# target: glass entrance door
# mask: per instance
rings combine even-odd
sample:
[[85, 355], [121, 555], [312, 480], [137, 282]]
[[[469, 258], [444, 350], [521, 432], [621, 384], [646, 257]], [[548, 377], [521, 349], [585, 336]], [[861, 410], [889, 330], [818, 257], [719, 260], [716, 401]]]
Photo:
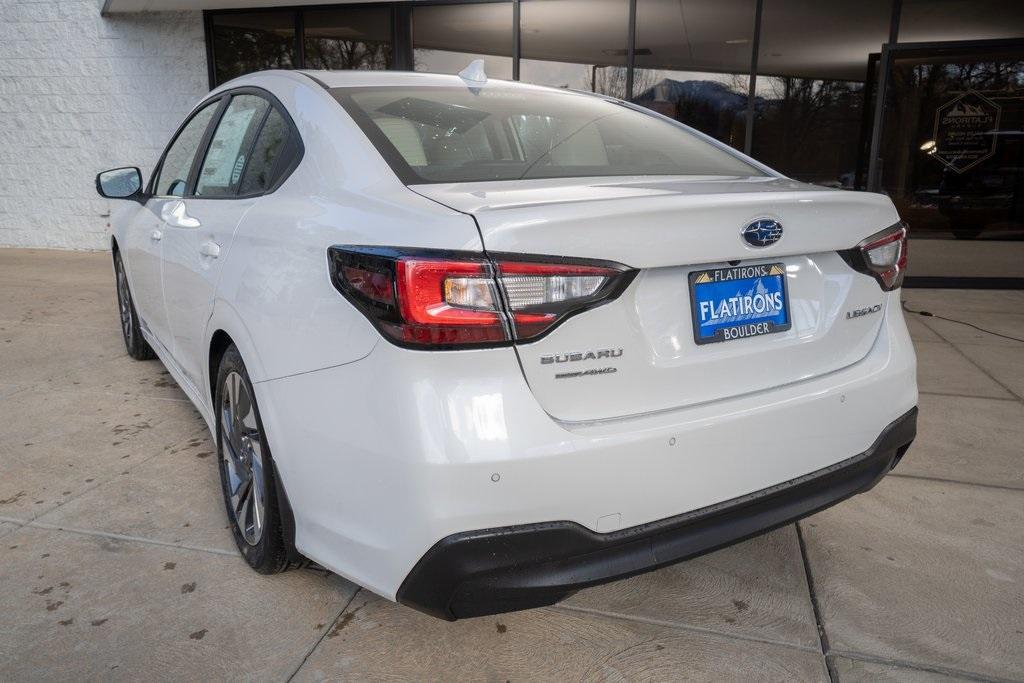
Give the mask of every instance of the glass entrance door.
[[944, 278], [1024, 278], [1024, 42], [897, 46], [890, 51], [888, 81], [875, 172], [879, 189], [889, 195], [911, 230], [911, 277]]

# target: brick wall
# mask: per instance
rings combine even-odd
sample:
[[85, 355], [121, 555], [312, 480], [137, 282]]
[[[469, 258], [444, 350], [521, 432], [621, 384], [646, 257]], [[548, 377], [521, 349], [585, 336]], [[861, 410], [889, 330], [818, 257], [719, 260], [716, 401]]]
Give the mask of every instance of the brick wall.
[[97, 196], [93, 183], [97, 171], [124, 165], [139, 165], [146, 179], [171, 134], [189, 110], [208, 89], [202, 18], [199, 12], [147, 13], [100, 17], [98, 0], [47, 2], [0, 0], [0, 246], [101, 249], [109, 245], [108, 213], [113, 202]]

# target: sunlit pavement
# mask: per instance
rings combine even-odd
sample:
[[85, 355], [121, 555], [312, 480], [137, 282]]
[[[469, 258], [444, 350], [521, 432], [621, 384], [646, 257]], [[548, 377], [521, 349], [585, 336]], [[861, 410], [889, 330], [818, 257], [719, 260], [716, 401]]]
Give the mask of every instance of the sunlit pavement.
[[[805, 521], [691, 562], [579, 593], [558, 607], [447, 624], [394, 604], [322, 571], [304, 570], [266, 578], [251, 572], [235, 554], [220, 496], [214, 447], [199, 417], [158, 361], [138, 363], [127, 358], [120, 341], [109, 255], [0, 249], [0, 680], [195, 679], [619, 680], [1024, 680], [1024, 344], [932, 317], [910, 316], [909, 324], [918, 349], [921, 408], [918, 439], [898, 469], [871, 491]], [[907, 290], [907, 306], [958, 319], [1010, 336], [1024, 337], [1024, 292]]]

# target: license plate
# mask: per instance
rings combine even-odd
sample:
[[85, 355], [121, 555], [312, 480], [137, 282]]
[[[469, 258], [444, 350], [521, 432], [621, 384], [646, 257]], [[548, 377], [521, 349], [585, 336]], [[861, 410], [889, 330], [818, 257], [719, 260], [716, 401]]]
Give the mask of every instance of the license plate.
[[785, 266], [781, 263], [773, 263], [696, 271], [689, 274], [690, 295], [695, 343], [700, 344], [720, 342], [780, 332], [790, 329], [791, 325], [788, 309]]

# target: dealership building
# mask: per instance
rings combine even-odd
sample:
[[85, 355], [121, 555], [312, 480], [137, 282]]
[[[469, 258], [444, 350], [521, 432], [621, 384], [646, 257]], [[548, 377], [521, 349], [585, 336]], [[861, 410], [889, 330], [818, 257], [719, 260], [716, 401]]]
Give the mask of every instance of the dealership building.
[[115, 166], [138, 165], [147, 176], [176, 126], [209, 89], [242, 74], [265, 69], [388, 69], [457, 73], [473, 59], [483, 59], [489, 77], [604, 93], [632, 101], [697, 128], [795, 179], [837, 188], [885, 192], [911, 228], [911, 274], [917, 284], [1024, 287], [1024, 2], [1018, 0], [500, 0], [492, 2], [424, 1], [303, 5], [275, 0], [91, 0], [51, 2], [0, 0], [0, 246], [99, 249], [108, 246], [111, 202], [95, 195], [94, 173]]

